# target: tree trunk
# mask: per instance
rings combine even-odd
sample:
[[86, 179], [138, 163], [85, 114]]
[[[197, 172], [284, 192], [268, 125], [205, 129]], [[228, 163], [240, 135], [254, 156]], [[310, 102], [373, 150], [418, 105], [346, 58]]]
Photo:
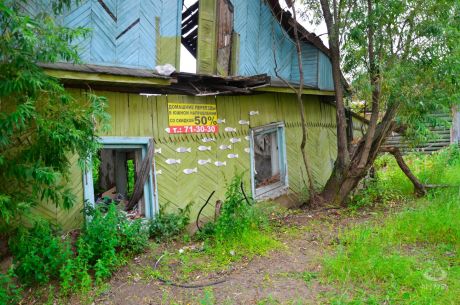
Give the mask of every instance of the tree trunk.
[[371, 146], [369, 150], [367, 159], [364, 165], [359, 167], [358, 165], [361, 161], [361, 157], [364, 149], [366, 149], [364, 138], [360, 140], [352, 154], [349, 166], [343, 171], [343, 175], [339, 177], [333, 173], [337, 171], [337, 161], [334, 167], [333, 172], [320, 195], [319, 195], [325, 204], [334, 205], [340, 205], [344, 203], [349, 195], [363, 178], [365, 177], [368, 171], [372, 166], [380, 150], [381, 145], [383, 144], [386, 138], [390, 133], [394, 126], [393, 120], [396, 114], [399, 104], [397, 103], [390, 106], [381, 122], [376, 126]]

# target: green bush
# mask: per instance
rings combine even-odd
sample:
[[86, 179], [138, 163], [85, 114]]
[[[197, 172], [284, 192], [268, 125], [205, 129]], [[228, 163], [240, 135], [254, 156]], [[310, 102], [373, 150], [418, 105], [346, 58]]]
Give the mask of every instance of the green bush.
[[69, 244], [56, 235], [48, 222], [38, 222], [30, 229], [20, 228], [15, 238], [10, 238], [10, 249], [13, 255], [13, 264], [15, 273], [23, 283], [27, 284], [38, 283], [42, 284], [47, 283], [51, 280], [59, 278], [59, 271], [66, 261], [71, 255]]
[[147, 226], [140, 219], [132, 221], [127, 219], [113, 204], [108, 207], [107, 213], [103, 213], [100, 209], [93, 209], [87, 213], [91, 219], [83, 229], [75, 244], [75, 255], [70, 249], [70, 243], [56, 235], [48, 222], [40, 222], [30, 229], [20, 228], [16, 237], [11, 239], [10, 246], [14, 259], [14, 272], [25, 286], [37, 283], [42, 284], [47, 283], [51, 280], [60, 280], [62, 292], [66, 294], [72, 291], [88, 291], [92, 286], [93, 278], [99, 283], [110, 276], [117, 267], [124, 264], [127, 256], [143, 251], [147, 245], [149, 235]]
[[165, 212], [166, 206], [161, 207], [158, 215], [150, 222], [149, 229], [150, 237], [159, 242], [165, 240], [171, 239], [176, 236], [177, 236], [183, 232], [190, 221], [190, 209], [192, 204], [188, 204], [184, 209], [179, 209], [177, 213], [169, 213]]
[[0, 273], [0, 304], [11, 305], [19, 303], [19, 302], [21, 298], [20, 292], [20, 288], [16, 285], [12, 275], [8, 274], [4, 274]]
[[241, 185], [244, 174], [235, 175], [227, 187], [226, 197], [221, 209], [221, 213], [215, 225], [215, 232], [216, 238], [221, 240], [233, 238], [237, 239], [248, 232], [269, 227], [268, 226], [268, 217], [256, 206], [254, 201], [250, 198], [246, 198], [241, 190]]
[[76, 249], [77, 253], [76, 258], [72, 260], [68, 260], [61, 273], [64, 291], [73, 282], [80, 283], [79, 290], [85, 290], [87, 286], [91, 284], [91, 278], [88, 274], [88, 270], [94, 270], [95, 280], [99, 282], [111, 276], [112, 272], [119, 266], [124, 263], [125, 256], [138, 253], [144, 250], [148, 243], [148, 231], [140, 219], [132, 221], [127, 219], [123, 213], [116, 209], [115, 205], [109, 205], [107, 213], [103, 213], [100, 209], [91, 210], [88, 216], [92, 218], [86, 225], [76, 244]]

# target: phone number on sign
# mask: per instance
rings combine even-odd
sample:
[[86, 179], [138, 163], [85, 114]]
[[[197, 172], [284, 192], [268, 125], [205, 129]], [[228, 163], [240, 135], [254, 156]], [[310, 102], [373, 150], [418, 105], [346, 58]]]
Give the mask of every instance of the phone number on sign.
[[173, 134], [194, 133], [217, 133], [218, 131], [218, 127], [217, 125], [213, 125], [209, 126], [209, 125], [205, 126], [201, 125], [202, 126], [172, 126], [166, 129], [166, 130], [169, 134]]

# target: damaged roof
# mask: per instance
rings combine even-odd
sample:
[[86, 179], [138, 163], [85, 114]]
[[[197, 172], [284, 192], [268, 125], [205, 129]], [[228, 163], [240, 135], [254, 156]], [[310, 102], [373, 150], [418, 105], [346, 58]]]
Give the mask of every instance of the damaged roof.
[[283, 10], [279, 3], [279, 0], [266, 0], [274, 16], [289, 35], [291, 39], [295, 41], [294, 28], [295, 23], [296, 25], [300, 40], [304, 42], [309, 43], [319, 49], [323, 52], [330, 57], [330, 53], [329, 48], [325, 46], [321, 39], [314, 33], [308, 31], [299, 23], [294, 19], [289, 11]]
[[189, 73], [180, 72], [171, 74], [170, 76], [160, 75], [153, 70], [145, 69], [94, 65], [86, 64], [79, 65], [67, 63], [55, 63], [51, 64], [38, 64], [44, 69], [48, 75], [58, 78], [68, 87], [90, 88], [98, 90], [102, 90], [154, 94], [179, 94], [199, 96], [233, 94], [252, 94], [254, 89], [270, 85], [270, 77], [265, 74], [250, 76], [219, 76]]

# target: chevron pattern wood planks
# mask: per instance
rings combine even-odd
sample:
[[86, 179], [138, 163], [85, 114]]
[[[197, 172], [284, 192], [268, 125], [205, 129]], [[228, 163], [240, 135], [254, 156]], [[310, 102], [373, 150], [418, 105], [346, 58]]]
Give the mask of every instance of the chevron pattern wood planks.
[[[79, 48], [80, 56], [84, 62], [95, 64], [131, 67], [153, 68], [157, 63], [157, 43], [160, 35], [164, 38], [174, 38], [180, 36], [180, 15], [182, 5], [181, 1], [159, 0], [82, 0], [64, 11], [60, 16], [56, 16], [57, 22], [70, 27], [83, 27], [91, 30], [89, 37], [80, 39], [74, 42]], [[43, 11], [50, 12], [50, 0], [39, 1], [31, 0], [23, 5], [23, 9], [31, 16]], [[168, 46], [168, 53], [180, 53], [180, 43], [173, 46]], [[156, 18], [160, 21], [156, 26]]]

